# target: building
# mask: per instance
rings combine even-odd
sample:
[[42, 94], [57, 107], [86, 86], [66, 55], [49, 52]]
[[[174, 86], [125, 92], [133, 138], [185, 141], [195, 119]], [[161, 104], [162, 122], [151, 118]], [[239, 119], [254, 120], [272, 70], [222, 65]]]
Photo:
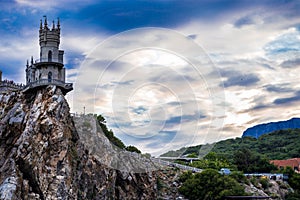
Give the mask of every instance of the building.
[[40, 58], [34, 61], [32, 56], [31, 59], [30, 64], [27, 59], [26, 70], [26, 84], [23, 90], [24, 93], [29, 93], [33, 92], [37, 89], [49, 85], [55, 85], [60, 88], [64, 94], [74, 89], [72, 83], [65, 83], [65, 70], [63, 60], [64, 51], [59, 49], [60, 41], [60, 23], [58, 18], [57, 24], [53, 21], [52, 27], [49, 29], [47, 19], [45, 16], [44, 22], [40, 21], [39, 36], [40, 54]]
[[299, 173], [300, 171], [300, 158], [290, 158], [292, 159], [282, 160], [271, 160], [270, 163], [274, 164], [276, 166], [280, 169], [283, 169], [287, 167], [291, 167], [294, 171]]
[[2, 72], [0, 69], [0, 94], [11, 92], [18, 91], [22, 90], [24, 86], [23, 84], [18, 84], [11, 80], [2, 80]]

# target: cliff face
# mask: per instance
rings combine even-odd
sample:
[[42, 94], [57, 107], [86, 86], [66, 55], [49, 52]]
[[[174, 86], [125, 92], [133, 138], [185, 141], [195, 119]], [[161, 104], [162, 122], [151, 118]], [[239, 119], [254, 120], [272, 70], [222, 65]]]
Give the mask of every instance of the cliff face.
[[43, 200], [50, 199], [152, 199], [156, 198], [156, 176], [151, 170], [140, 173], [133, 173], [133, 171], [123, 171], [117, 168], [114, 168], [101, 161], [98, 157], [90, 154], [91, 150], [81, 140], [75, 127], [73, 119], [70, 115], [68, 105], [60, 90], [54, 86], [49, 86], [33, 95], [25, 95], [21, 93], [0, 94], [0, 195], [0, 199], [39, 199]]
[[249, 128], [245, 131], [243, 133], [242, 137], [248, 136], [257, 138], [263, 134], [270, 133], [277, 130], [289, 129], [289, 128], [293, 129], [296, 128], [300, 128], [300, 118], [292, 118], [292, 119], [285, 121], [274, 122], [263, 124], [257, 125], [253, 127]]

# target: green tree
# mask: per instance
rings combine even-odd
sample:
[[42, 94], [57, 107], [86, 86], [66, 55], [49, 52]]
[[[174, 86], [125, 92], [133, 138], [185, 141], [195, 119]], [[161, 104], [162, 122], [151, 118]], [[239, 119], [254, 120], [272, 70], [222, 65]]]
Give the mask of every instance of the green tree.
[[286, 200], [299, 200], [300, 198], [300, 174], [295, 173], [295, 172], [291, 167], [287, 167], [283, 170], [281, 170], [281, 172], [288, 175], [289, 177], [288, 182], [290, 186], [294, 189], [294, 193], [289, 193], [286, 198]]
[[216, 154], [215, 152], [210, 152], [202, 159], [198, 161], [193, 161], [193, 164], [192, 162], [191, 166], [203, 169], [214, 169], [219, 170], [222, 168], [235, 168], [224, 156]]
[[254, 153], [250, 150], [246, 148], [244, 148], [237, 150], [234, 154], [234, 164], [236, 164], [238, 170], [246, 173], [261, 172], [269, 172], [273, 170], [276, 170], [276, 167], [272, 164], [270, 164], [268, 160], [260, 155], [261, 154]]
[[189, 156], [186, 157], [191, 158], [197, 158], [199, 156], [194, 152], [187, 155]]
[[116, 146], [122, 149], [124, 149], [126, 147], [124, 143], [118, 138], [114, 136], [114, 134], [112, 130], [108, 130], [108, 128], [107, 128], [105, 119], [102, 115], [98, 115], [96, 119], [102, 130], [105, 135], [110, 141], [112, 143]]
[[191, 171], [187, 171], [187, 172], [182, 173], [179, 178], [180, 183], [181, 182], [184, 182], [192, 177], [193, 175]]
[[188, 174], [186, 180], [179, 189], [179, 192], [186, 196], [188, 199], [195, 200], [206, 200], [211, 199], [218, 200], [224, 198], [224, 196], [237, 195], [248, 195], [244, 191], [244, 189], [236, 180], [229, 176], [222, 175], [216, 170], [211, 169], [207, 169], [201, 173], [197, 173], [189, 177], [188, 178]]
[[131, 152], [141, 153], [141, 151], [136, 147], [131, 145], [129, 146], [128, 146], [124, 149]]

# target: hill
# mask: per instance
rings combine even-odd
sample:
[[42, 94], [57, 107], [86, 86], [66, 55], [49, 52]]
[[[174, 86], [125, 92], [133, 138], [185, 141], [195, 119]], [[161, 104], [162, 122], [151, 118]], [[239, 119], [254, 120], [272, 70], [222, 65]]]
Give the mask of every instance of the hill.
[[257, 125], [247, 129], [248, 130], [244, 131], [242, 137], [246, 137], [248, 136], [257, 138], [262, 135], [268, 133], [270, 133], [274, 131], [287, 129], [292, 128], [300, 128], [300, 118], [292, 118], [292, 119], [285, 121], [273, 122], [262, 124]]
[[245, 148], [249, 149], [254, 152], [262, 154], [269, 159], [285, 159], [295, 157], [299, 157], [300, 153], [300, 145], [299, 147], [300, 139], [300, 129], [287, 129], [285, 130], [275, 131], [271, 133], [262, 135], [258, 138], [249, 137], [245, 137], [233, 139], [229, 139], [225, 140], [212, 144], [192, 146], [186, 148], [182, 148], [176, 151], [171, 151], [166, 153], [160, 156], [177, 156], [194, 153], [201, 156], [201, 149], [205, 148], [213, 144], [212, 151], [224, 155], [229, 158], [231, 158], [234, 152], [239, 149]]

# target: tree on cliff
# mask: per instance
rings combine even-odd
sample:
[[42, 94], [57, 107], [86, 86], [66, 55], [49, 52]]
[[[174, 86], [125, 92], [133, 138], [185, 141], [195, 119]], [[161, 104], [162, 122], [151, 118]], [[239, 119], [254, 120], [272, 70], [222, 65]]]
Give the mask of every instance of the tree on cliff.
[[106, 122], [105, 118], [101, 115], [97, 115], [97, 120], [105, 135], [110, 141], [111, 142], [116, 146], [122, 149], [124, 149], [131, 152], [141, 153], [141, 152], [137, 147], [130, 145], [126, 147], [126, 146], [120, 139], [115, 136], [112, 130], [108, 130], [107, 125], [106, 127]]
[[111, 142], [116, 146], [122, 149], [124, 149], [126, 146], [125, 145], [119, 138], [115, 137], [115, 136], [112, 130], [108, 130], [108, 128], [107, 128], [105, 119], [102, 115], [98, 115], [97, 118], [97, 120], [99, 124], [102, 129], [102, 130], [105, 135], [110, 141]]
[[137, 148], [134, 146], [130, 145], [125, 148], [127, 151], [133, 152], [140, 153], [142, 152]]

